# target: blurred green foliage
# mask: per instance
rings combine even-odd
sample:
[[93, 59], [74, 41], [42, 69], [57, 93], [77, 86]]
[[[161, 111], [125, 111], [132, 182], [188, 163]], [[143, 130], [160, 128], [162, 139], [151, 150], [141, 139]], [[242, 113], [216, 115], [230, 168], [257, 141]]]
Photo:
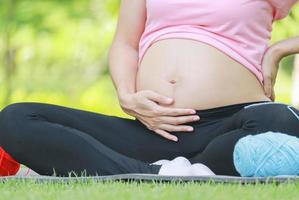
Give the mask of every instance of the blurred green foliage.
[[[120, 0], [86, 0], [82, 1], [76, 0], [0, 0], [0, 103], [1, 107], [14, 102], [29, 101], [52, 103], [110, 114], [129, 117], [120, 109], [114, 87], [108, 73], [108, 51], [114, 34], [118, 12]], [[295, 5], [290, 16], [274, 24], [272, 42], [298, 35], [299, 31], [299, 6]], [[290, 77], [293, 58], [291, 57], [284, 59], [277, 83], [277, 100], [290, 103]]]

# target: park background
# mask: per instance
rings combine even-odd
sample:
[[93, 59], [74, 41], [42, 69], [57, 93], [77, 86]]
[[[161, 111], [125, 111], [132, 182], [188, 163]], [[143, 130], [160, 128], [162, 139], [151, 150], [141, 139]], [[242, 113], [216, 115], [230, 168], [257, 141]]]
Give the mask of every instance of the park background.
[[[0, 109], [13, 102], [42, 102], [56, 104], [118, 116], [131, 117], [123, 112], [118, 103], [116, 92], [109, 74], [108, 63], [108, 51], [113, 38], [117, 20], [120, 0], [0, 0]], [[294, 56], [288, 56], [282, 60], [275, 88], [276, 94], [276, 101], [295, 105], [294, 94], [293, 70], [294, 66]], [[297, 3], [288, 17], [273, 24], [273, 30], [271, 44], [281, 40], [299, 35], [299, 7]]]
[[[43, 102], [56, 104], [108, 114], [129, 117], [121, 109], [118, 103], [116, 92], [109, 75], [108, 64], [108, 52], [115, 30], [120, 0], [0, 0], [0, 110], [7, 105], [16, 102]], [[250, 200], [254, 199], [263, 200], [271, 199], [276, 200], [286, 199], [291, 200], [298, 200], [299, 184], [267, 184], [249, 185], [209, 183], [205, 184], [187, 183], [176, 184], [172, 183], [167, 184], [151, 183], [120, 183], [116, 182], [108, 184], [103, 183], [41, 184], [13, 180], [9, 182], [0, 182], [0, 199], [83, 199], [160, 199], [215, 199], [228, 200], [235, 199]], [[292, 103], [299, 105], [298, 97], [292, 100], [292, 96], [299, 95], [299, 91], [291, 92], [299, 89], [299, 82], [292, 84], [292, 76], [296, 74], [299, 81], [299, 59], [296, 58], [297, 68], [297, 73], [292, 73], [294, 66], [294, 56], [289, 56], [282, 60], [275, 89], [277, 97], [277, 102]], [[292, 10], [289, 16], [282, 20], [274, 23], [271, 44], [278, 41], [299, 35], [299, 2]]]

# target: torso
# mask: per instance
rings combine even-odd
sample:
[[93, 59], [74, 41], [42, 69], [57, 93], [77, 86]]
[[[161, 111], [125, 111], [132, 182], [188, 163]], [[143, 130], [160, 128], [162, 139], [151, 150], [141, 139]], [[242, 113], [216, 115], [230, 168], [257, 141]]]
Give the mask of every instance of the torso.
[[161, 40], [153, 44], [147, 51], [138, 69], [136, 80], [136, 90], [152, 90], [161, 94], [174, 98], [174, 103], [168, 107], [174, 107], [200, 109], [205, 109], [240, 103], [259, 101], [271, 101], [265, 95], [262, 86], [253, 73], [239, 63], [217, 49], [207, 44], [193, 40], [183, 39], [168, 39]]

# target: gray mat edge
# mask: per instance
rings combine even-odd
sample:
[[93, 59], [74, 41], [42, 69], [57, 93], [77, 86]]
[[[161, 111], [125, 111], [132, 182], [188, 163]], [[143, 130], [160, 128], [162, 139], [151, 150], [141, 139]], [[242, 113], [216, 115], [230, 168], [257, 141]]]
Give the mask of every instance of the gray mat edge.
[[0, 181], [5, 182], [11, 180], [32, 180], [38, 182], [71, 182], [75, 181], [79, 182], [90, 181], [143, 181], [150, 182], [148, 181], [183, 182], [203, 182], [226, 183], [271, 183], [294, 182], [299, 182], [299, 176], [282, 176], [260, 177], [248, 177], [226, 176], [222, 175], [212, 176], [165, 176], [153, 174], [136, 174], [130, 173], [132, 174], [122, 174], [102, 176], [77, 177], [65, 177], [43, 176], [12, 176], [0, 177]]

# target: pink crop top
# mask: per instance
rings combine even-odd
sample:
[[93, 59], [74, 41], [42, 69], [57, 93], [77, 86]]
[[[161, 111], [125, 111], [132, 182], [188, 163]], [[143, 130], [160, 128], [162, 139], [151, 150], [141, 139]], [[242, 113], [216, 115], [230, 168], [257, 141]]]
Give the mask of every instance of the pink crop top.
[[221, 1], [211, 0], [146, 0], [147, 17], [144, 31], [141, 37], [139, 45], [139, 59], [138, 66], [139, 66], [148, 48], [155, 42], [159, 40], [171, 38], [182, 38], [200, 41], [213, 46], [243, 65], [251, 71], [258, 79], [262, 84], [263, 80], [263, 75], [261, 69], [261, 64], [264, 53], [268, 47], [268, 43], [271, 38], [272, 26], [273, 21], [282, 19], [288, 15], [292, 6], [298, 1], [296, 0], [219, 0]]

